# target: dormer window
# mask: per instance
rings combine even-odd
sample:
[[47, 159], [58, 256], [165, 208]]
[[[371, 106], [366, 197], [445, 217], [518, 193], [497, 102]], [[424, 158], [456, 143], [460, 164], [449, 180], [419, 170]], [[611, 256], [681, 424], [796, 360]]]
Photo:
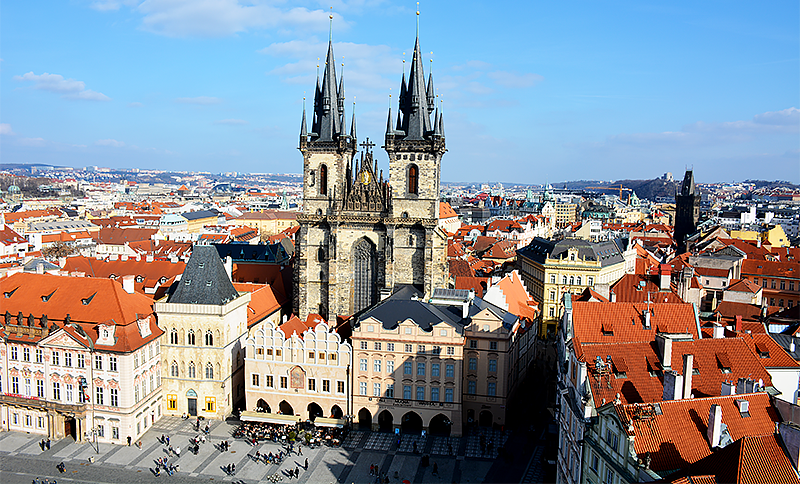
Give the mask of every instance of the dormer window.
[[93, 294], [87, 298], [82, 299], [81, 301], [83, 305], [88, 305], [92, 300], [96, 293]]

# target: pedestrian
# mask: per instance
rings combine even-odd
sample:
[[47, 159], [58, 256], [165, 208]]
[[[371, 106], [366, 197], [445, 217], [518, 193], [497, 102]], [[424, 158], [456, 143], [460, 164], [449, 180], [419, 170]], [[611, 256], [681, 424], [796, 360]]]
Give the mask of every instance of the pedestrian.
[[433, 464], [433, 469], [432, 474], [438, 477], [439, 476], [438, 471], [438, 464], [436, 463]]
[[302, 452], [302, 445], [299, 444], [298, 447], [298, 455], [303, 455]]
[[308, 468], [308, 460], [306, 457], [304, 464], [304, 470], [307, 470]]
[[371, 476], [374, 475], [374, 464], [371, 464], [370, 467], [370, 474]]
[[295, 471], [295, 475], [298, 479], [299, 477], [299, 466], [296, 466], [295, 470], [294, 473]]
[[448, 455], [452, 455], [453, 453], [452, 444], [450, 443], [448, 443]]
[[180, 457], [180, 453], [181, 451], [179, 445], [178, 448], [177, 446], [175, 450], [176, 456], [176, 457]]
[[50, 450], [51, 445], [51, 441], [49, 437], [46, 442], [47, 451], [48, 450]]
[[166, 445], [169, 445], [170, 441], [170, 439], [168, 435], [166, 437]]

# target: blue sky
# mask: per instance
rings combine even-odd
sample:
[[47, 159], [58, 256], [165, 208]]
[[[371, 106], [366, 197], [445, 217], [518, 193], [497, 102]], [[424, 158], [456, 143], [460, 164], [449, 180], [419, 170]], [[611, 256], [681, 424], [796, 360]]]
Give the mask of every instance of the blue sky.
[[[754, 2], [718, 1], [688, 2], [460, 2], [421, 1], [420, 39], [426, 70], [431, 69], [444, 113], [448, 151], [442, 162], [442, 180], [538, 183], [580, 179], [654, 178], [669, 170], [679, 176], [691, 166], [698, 182], [729, 181], [754, 178], [800, 181], [800, 42], [798, 1]], [[331, 9], [337, 73], [344, 67], [348, 123], [355, 95], [359, 138], [383, 139], [390, 92], [395, 105], [404, 59], [410, 58], [415, 36], [416, 2], [381, 0], [303, 2], [224, 0], [54, 0], [4, 2], [0, 26], [0, 162], [183, 170], [300, 173], [303, 162], [297, 148], [303, 96], [313, 92], [318, 57], [324, 62]], [[386, 166], [386, 154], [378, 151], [379, 164]]]

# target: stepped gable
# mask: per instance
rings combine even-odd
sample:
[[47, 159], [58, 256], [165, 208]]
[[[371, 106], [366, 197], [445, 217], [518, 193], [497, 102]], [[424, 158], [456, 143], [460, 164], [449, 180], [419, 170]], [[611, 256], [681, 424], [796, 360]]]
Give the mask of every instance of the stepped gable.
[[194, 247], [192, 255], [187, 264], [180, 281], [176, 284], [176, 288], [168, 299], [168, 303], [189, 304], [223, 305], [231, 301], [239, 296], [230, 279], [221, 261], [216, 248], [210, 245], [199, 245]]

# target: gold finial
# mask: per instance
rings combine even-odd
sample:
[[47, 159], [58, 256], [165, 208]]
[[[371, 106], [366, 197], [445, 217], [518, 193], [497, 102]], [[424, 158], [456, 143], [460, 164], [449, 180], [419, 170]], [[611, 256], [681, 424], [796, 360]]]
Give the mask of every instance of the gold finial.
[[417, 2], [416, 19], [416, 36], [419, 37], [419, 17], [420, 13], [419, 8], [419, 2]]
[[332, 11], [333, 7], [331, 6], [330, 8], [331, 12], [329, 15], [329, 42], [333, 41], [332, 40], [332, 24], [333, 16]]

